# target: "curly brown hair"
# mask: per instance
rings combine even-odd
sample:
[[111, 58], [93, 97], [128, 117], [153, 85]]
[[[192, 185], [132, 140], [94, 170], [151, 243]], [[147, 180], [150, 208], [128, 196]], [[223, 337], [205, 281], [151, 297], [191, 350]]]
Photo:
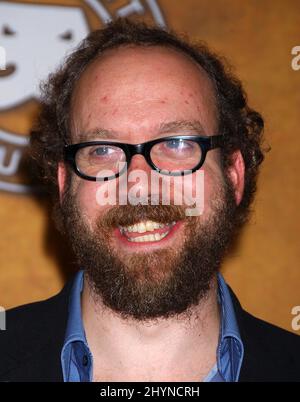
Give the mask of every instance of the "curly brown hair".
[[258, 167], [265, 157], [262, 148], [262, 140], [264, 123], [260, 114], [248, 106], [247, 98], [240, 81], [233, 75], [226, 61], [210, 51], [203, 42], [192, 43], [185, 35], [178, 35], [177, 33], [141, 23], [134, 22], [128, 19], [120, 18], [101, 29], [92, 32], [66, 60], [63, 65], [42, 84], [41, 112], [31, 134], [31, 153], [38, 166], [39, 176], [47, 182], [50, 192], [57, 204], [58, 198], [57, 167], [59, 162], [63, 160], [63, 151], [64, 145], [71, 142], [69, 124], [71, 99], [74, 88], [82, 73], [90, 63], [103, 54], [106, 50], [128, 45], [146, 47], [161, 46], [177, 50], [191, 58], [205, 70], [214, 85], [216, 95], [218, 112], [218, 133], [223, 135], [225, 140], [222, 150], [222, 163], [225, 172], [232, 162], [233, 151], [240, 150], [245, 164], [245, 187], [242, 200], [237, 210], [241, 222], [247, 219], [249, 208], [256, 190]]

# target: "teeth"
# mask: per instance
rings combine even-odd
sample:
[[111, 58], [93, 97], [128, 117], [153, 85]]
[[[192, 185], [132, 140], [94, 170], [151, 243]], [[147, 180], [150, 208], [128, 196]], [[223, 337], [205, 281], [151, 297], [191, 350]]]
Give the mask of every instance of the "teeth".
[[168, 226], [171, 226], [175, 224], [176, 222], [165, 224], [160, 223], [149, 220], [145, 222], [140, 222], [136, 224], [130, 226], [124, 227], [120, 227], [121, 231], [122, 232], [126, 231], [129, 232], [144, 233], [148, 231], [154, 231], [154, 230]]
[[156, 222], [151, 221], [147, 221], [146, 224], [147, 231], [154, 231], [152, 230], [158, 229], [163, 226], [165, 225], [160, 226], [162, 225]]
[[146, 226], [144, 222], [141, 222], [137, 224], [138, 233], [143, 233], [147, 231]]
[[138, 236], [134, 238], [128, 238], [129, 241], [134, 242], [142, 242], [159, 241], [165, 237], [166, 237], [169, 232], [168, 230], [167, 232], [166, 232], [162, 234], [155, 233], [155, 234], [146, 235], [142, 236]]

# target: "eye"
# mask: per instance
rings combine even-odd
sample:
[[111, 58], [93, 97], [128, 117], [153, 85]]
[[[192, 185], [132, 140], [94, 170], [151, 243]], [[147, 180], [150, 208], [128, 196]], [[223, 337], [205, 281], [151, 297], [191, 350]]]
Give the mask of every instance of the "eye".
[[197, 143], [192, 141], [179, 138], [172, 138], [165, 140], [154, 145], [151, 151], [151, 159], [158, 159], [162, 162], [167, 159], [174, 159], [174, 158], [178, 160], [179, 158], [183, 159], [193, 157], [198, 155], [201, 151]]
[[60, 35], [59, 34], [60, 39], [64, 40], [65, 41], [72, 41], [74, 36], [72, 31], [70, 30], [68, 30], [66, 31]]
[[188, 142], [181, 139], [171, 139], [173, 140], [169, 140], [164, 143], [167, 148], [175, 150], [180, 150], [185, 149], [191, 147], [191, 146]]
[[12, 36], [16, 34], [16, 32], [8, 25], [4, 25], [2, 28], [2, 34], [6, 36]]
[[92, 150], [91, 154], [94, 156], [105, 156], [110, 154], [114, 151], [109, 147], [105, 146], [100, 146]]

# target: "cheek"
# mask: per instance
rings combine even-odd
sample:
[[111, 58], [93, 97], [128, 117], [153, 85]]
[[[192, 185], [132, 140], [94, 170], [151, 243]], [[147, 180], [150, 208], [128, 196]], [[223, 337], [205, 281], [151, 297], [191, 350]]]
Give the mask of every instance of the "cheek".
[[184, 205], [187, 210], [186, 214], [206, 214], [210, 209], [212, 199], [216, 198], [219, 180], [218, 175], [210, 169], [201, 169], [191, 174], [183, 176], [172, 180], [171, 189], [172, 198], [174, 198], [175, 205]]
[[211, 200], [215, 197], [216, 193], [215, 179], [207, 172], [205, 172], [204, 187], [204, 214], [205, 214], [210, 210], [211, 206]]
[[103, 205], [99, 204], [98, 199], [98, 195], [101, 190], [105, 187], [105, 183], [99, 183], [80, 180], [74, 185], [74, 189], [81, 213], [85, 218], [86, 222], [92, 227], [97, 218], [105, 212], [111, 206]]
[[210, 213], [212, 206], [212, 201], [221, 197], [221, 191], [224, 182], [221, 169], [216, 165], [211, 168], [208, 166], [204, 171], [204, 212], [203, 210], [204, 215], [208, 215]]

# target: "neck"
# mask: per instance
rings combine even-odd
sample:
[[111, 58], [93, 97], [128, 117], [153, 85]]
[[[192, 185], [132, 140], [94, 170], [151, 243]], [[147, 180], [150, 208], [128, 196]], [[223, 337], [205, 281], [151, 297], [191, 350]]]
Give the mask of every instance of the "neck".
[[[156, 380], [170, 379], [170, 374], [174, 380], [182, 381], [185, 377], [185, 372], [188, 377], [187, 381], [192, 381], [192, 377], [199, 380], [205, 376], [216, 361], [216, 353], [219, 335], [220, 319], [217, 297], [217, 279], [215, 276], [205, 297], [187, 313], [183, 313], [168, 319], [161, 318], [145, 322], [134, 319], [124, 319], [119, 314], [104, 306], [100, 299], [95, 297], [87, 280], [85, 280], [82, 298], [82, 309], [84, 326], [88, 343], [92, 353], [94, 362], [94, 376], [98, 374], [102, 380], [113, 380], [117, 381], [124, 380], [136, 381], [138, 374], [144, 380], [149, 379], [154, 374], [153, 370], [155, 369]], [[117, 378], [113, 373], [119, 373]]]

